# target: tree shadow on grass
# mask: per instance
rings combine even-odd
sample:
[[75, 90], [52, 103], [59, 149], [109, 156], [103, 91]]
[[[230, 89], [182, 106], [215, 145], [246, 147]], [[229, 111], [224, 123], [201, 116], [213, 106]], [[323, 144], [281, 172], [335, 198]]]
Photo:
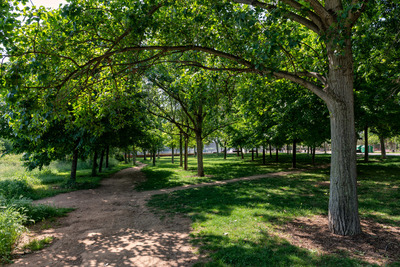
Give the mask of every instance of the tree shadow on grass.
[[142, 171], [146, 176], [147, 179], [136, 186], [135, 189], [139, 191], [148, 190], [150, 190], [162, 188], [168, 188], [182, 185], [182, 182], [174, 180], [174, 176], [176, 175], [174, 172], [165, 170], [149, 170], [143, 169]]
[[198, 246], [201, 246], [201, 252], [210, 254], [212, 261], [204, 263], [199, 263], [195, 266], [351, 266], [370, 265], [363, 261], [346, 257], [346, 255], [321, 255], [299, 247], [292, 245], [284, 239], [270, 235], [266, 232], [260, 232], [258, 239], [254, 241], [250, 241], [244, 238], [232, 243], [227, 236], [209, 235], [204, 235], [194, 239], [193, 243]]

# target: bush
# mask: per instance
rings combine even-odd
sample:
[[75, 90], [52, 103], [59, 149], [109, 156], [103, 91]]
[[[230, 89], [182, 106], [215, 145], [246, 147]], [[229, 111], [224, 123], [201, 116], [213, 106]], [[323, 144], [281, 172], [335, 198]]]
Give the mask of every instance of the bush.
[[2, 207], [0, 213], [0, 257], [2, 262], [6, 262], [10, 260], [10, 256], [14, 248], [14, 247], [20, 236], [26, 229], [23, 224], [26, 222], [26, 217], [18, 212], [18, 211], [11, 207]]
[[45, 219], [53, 217], [57, 217], [65, 215], [68, 212], [72, 209], [62, 208], [58, 208], [50, 206], [39, 204], [32, 204], [32, 200], [27, 198], [22, 197], [18, 199], [6, 199], [0, 195], [0, 205], [4, 207], [10, 207], [24, 216], [26, 224], [29, 224], [44, 220]]
[[34, 194], [32, 189], [25, 180], [21, 179], [7, 179], [5, 180], [0, 180], [0, 194], [4, 196], [7, 199], [17, 199], [21, 197], [30, 197]]

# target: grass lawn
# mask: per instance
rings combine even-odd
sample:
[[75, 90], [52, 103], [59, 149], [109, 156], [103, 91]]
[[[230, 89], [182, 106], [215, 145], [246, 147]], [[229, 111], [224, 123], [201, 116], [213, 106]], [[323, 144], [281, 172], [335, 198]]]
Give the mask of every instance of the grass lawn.
[[[234, 183], [220, 186], [203, 187], [154, 196], [148, 204], [163, 216], [164, 212], [173, 214], [180, 213], [190, 217], [193, 222], [192, 241], [200, 248], [200, 252], [210, 256], [211, 262], [198, 265], [214, 266], [371, 266], [371, 263], [362, 257], [355, 256], [339, 249], [333, 253], [302, 248], [293, 244], [277, 233], [296, 218], [311, 218], [319, 216], [326, 216], [329, 196], [329, 169], [325, 167], [311, 169], [309, 164], [310, 160], [305, 154], [300, 154], [298, 167], [306, 169], [303, 172], [280, 177]], [[384, 224], [388, 227], [400, 227], [400, 157], [391, 157], [383, 161], [373, 157], [371, 163], [358, 163], [359, 202], [361, 219]], [[270, 162], [265, 166], [260, 165], [260, 159], [253, 163], [248, 156], [244, 161], [232, 156], [225, 161], [212, 155], [205, 158], [205, 173], [211, 177], [199, 178], [195, 176], [195, 160], [191, 159], [189, 172], [184, 172], [179, 169], [178, 164], [172, 165], [169, 158], [162, 158], [155, 167], [149, 166], [143, 169], [149, 179], [140, 186], [141, 190], [151, 189], [218, 180], [222, 180], [251, 175], [290, 169], [290, 155], [281, 155], [279, 164]], [[400, 250], [398, 255], [381, 261], [394, 266], [400, 266]], [[318, 155], [316, 163], [322, 166], [330, 161], [328, 155]], [[400, 248], [400, 242], [396, 244]]]
[[[52, 162], [49, 166], [45, 167], [41, 170], [36, 169], [29, 172], [23, 167], [20, 159], [20, 155], [6, 155], [0, 159], [0, 193], [6, 194], [8, 192], [15, 191], [14, 197], [17, 198], [21, 196], [30, 198], [34, 200], [52, 196], [57, 194], [79, 189], [87, 189], [97, 187], [102, 178], [107, 177], [111, 174], [133, 165], [120, 163], [110, 158], [110, 169], [103, 168], [103, 172], [94, 177], [91, 176], [91, 165], [87, 162], [78, 161], [77, 180], [77, 187], [71, 188], [65, 185], [69, 181], [71, 164], [70, 162], [58, 161]], [[24, 187], [20, 191], [18, 187], [22, 185]]]

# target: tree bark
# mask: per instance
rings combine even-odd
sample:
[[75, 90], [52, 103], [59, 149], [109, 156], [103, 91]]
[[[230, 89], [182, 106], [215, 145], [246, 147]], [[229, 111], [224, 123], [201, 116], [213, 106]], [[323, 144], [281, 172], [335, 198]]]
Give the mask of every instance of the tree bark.
[[364, 155], [364, 161], [367, 162], [369, 161], [369, 152], [368, 135], [368, 126], [366, 125], [364, 129], [364, 144], [365, 148]]
[[156, 150], [154, 150], [153, 153], [153, 166], [157, 165], [156, 164]]
[[183, 146], [185, 146], [184, 150], [185, 148], [184, 155], [184, 170], [188, 170], [188, 138], [189, 138], [187, 134], [185, 134], [185, 145]]
[[256, 151], [256, 158], [258, 158], [259, 157], [258, 148], [257, 146]]
[[79, 153], [78, 146], [79, 142], [76, 142], [76, 144], [73, 151], [73, 155], [71, 168], [71, 172], [70, 181], [73, 183], [77, 182], [76, 181], [76, 175], [77, 169], [78, 157]]
[[172, 148], [172, 156], [171, 161], [173, 165], [174, 163], [174, 155], [175, 151], [174, 150], [174, 146], [172, 146], [171, 150]]
[[380, 138], [381, 152], [381, 157], [382, 159], [386, 159], [386, 151], [385, 144], [385, 140], [383, 136], [378, 137]]
[[105, 152], [104, 148], [101, 152], [100, 160], [99, 165], [99, 170], [98, 170], [100, 174], [102, 171], [104, 156]]
[[316, 148], [314, 145], [312, 148], [312, 164], [315, 165], [315, 158]]
[[147, 159], [146, 154], [146, 150], [143, 150], [144, 157], [144, 161], [148, 160]]
[[225, 140], [224, 145], [224, 158], [226, 161], [227, 155], [227, 145]]
[[95, 176], [97, 175], [97, 161], [98, 155], [97, 151], [95, 151], [93, 157], [92, 172], [93, 173], [90, 175]]
[[183, 134], [181, 131], [180, 136], [180, 145], [179, 143], [180, 147], [180, 167], [183, 167], [183, 143], [182, 138]]
[[252, 161], [254, 161], [254, 147], [252, 150]]
[[199, 131], [196, 131], [196, 135], [197, 153], [197, 175], [200, 177], [204, 177], [204, 173], [203, 156], [203, 143], [201, 135], [202, 135], [201, 131], [197, 130]]
[[330, 60], [328, 77], [330, 86], [334, 94], [327, 99], [327, 105], [330, 112], [332, 157], [331, 158], [330, 190], [329, 209], [329, 228], [333, 233], [341, 235], [355, 235], [361, 233], [361, 228], [358, 213], [358, 204], [356, 178], [356, 141], [354, 111], [352, 57], [350, 40], [348, 40], [348, 47], [343, 51], [344, 55], [336, 55], [337, 51], [331, 51], [328, 44], [328, 56]]
[[245, 159], [244, 158], [243, 148], [241, 146], [240, 151], [241, 155], [241, 159]]
[[262, 160], [262, 164], [265, 165], [266, 165], [266, 152], [265, 154], [266, 150], [265, 152], [265, 146], [263, 146], [262, 154], [263, 154]]
[[133, 161], [133, 165], [136, 165], [137, 157], [137, 152], [135, 146], [132, 147]]
[[217, 153], [218, 156], [219, 153], [219, 148], [218, 141], [215, 141]]
[[126, 165], [128, 163], [127, 154], [125, 150], [124, 155], [124, 161]]
[[273, 145], [269, 144], [269, 151], [270, 157], [272, 160], [272, 146]]
[[276, 154], [275, 161], [278, 162], [279, 158], [278, 159], [279, 154], [279, 150], [276, 146]]

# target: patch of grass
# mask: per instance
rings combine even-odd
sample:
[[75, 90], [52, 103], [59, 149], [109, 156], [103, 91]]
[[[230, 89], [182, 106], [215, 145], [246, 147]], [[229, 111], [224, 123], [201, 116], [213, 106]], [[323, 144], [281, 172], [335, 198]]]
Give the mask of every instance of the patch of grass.
[[37, 251], [49, 246], [52, 242], [54, 239], [54, 238], [50, 236], [39, 240], [38, 239], [34, 239], [29, 242], [29, 243], [24, 245], [23, 248], [24, 250], [28, 250], [32, 252]]
[[[152, 166], [151, 162], [141, 159], [142, 163], [150, 164], [141, 170], [146, 174], [147, 180], [135, 188], [138, 190], [151, 190], [185, 185], [224, 180], [254, 175], [263, 174], [291, 169], [291, 155], [283, 154], [279, 155], [279, 162], [274, 162], [275, 158], [267, 157], [267, 164], [263, 166], [261, 157], [255, 159], [255, 161], [251, 161], [251, 155], [246, 155], [244, 160], [234, 155], [228, 155], [227, 160], [224, 160], [222, 155], [217, 155], [213, 154], [204, 156], [204, 161], [205, 177], [197, 177], [197, 159], [193, 157], [189, 157], [188, 164], [188, 171], [183, 171], [179, 166], [179, 162], [171, 163], [171, 157], [162, 157], [157, 161], [156, 166]], [[298, 154], [298, 168], [308, 168], [312, 167], [311, 161], [311, 157], [304, 154]], [[316, 163], [320, 165], [329, 163], [330, 155], [319, 155]]]
[[[233, 183], [220, 186], [215, 186], [176, 191], [172, 193], [156, 195], [152, 197], [148, 204], [155, 210], [159, 210], [173, 214], [180, 213], [190, 217], [193, 221], [192, 241], [200, 248], [200, 252], [210, 255], [212, 262], [199, 264], [196, 266], [365, 266], [370, 264], [343, 254], [337, 255], [321, 255], [314, 251], [305, 250], [290, 244], [286, 240], [277, 237], [274, 233], [277, 228], [299, 216], [326, 215], [328, 207], [329, 189], [329, 168], [304, 171], [306, 172], [281, 177]], [[360, 163], [358, 167], [359, 175], [359, 204], [361, 217], [368, 217], [390, 225], [400, 226], [400, 217], [399, 189], [400, 183], [399, 174], [400, 162], [399, 158], [392, 158], [385, 161], [374, 161], [370, 163]], [[267, 170], [274, 171], [287, 168], [287, 163], [283, 162]], [[179, 175], [180, 171], [167, 167], [170, 176]], [[154, 168], [154, 180], [158, 179], [156, 173], [165, 165], [160, 163], [161, 166]], [[244, 172], [239, 172], [238, 176], [242, 176]], [[147, 171], [152, 172], [151, 166]]]

